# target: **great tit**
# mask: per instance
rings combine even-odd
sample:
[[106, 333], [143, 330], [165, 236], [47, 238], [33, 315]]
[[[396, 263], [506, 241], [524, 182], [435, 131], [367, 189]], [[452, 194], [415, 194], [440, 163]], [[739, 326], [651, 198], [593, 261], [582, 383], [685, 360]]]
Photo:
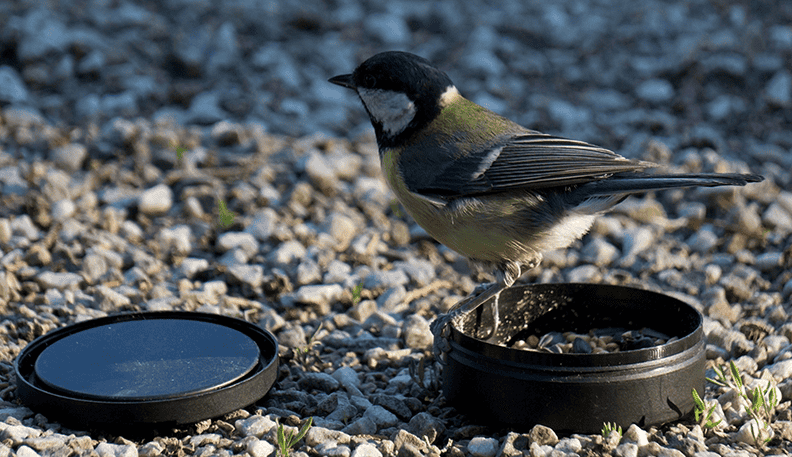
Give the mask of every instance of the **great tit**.
[[411, 217], [436, 240], [481, 266], [495, 270], [496, 282], [456, 305], [432, 326], [436, 336], [453, 319], [473, 310], [494, 297], [492, 311], [495, 325], [486, 333], [494, 339], [498, 323], [498, 296], [524, 272], [540, 264], [543, 252], [567, 247], [586, 233], [597, 215], [608, 210], [631, 194], [680, 187], [738, 185], [761, 181], [763, 177], [753, 174], [648, 174], [644, 170], [657, 166], [649, 162], [628, 159], [611, 151], [585, 142], [557, 137], [527, 129], [463, 97], [446, 74], [421, 57], [405, 52], [384, 52], [375, 55], [358, 66], [353, 73], [332, 77], [329, 82], [354, 90], [364, 105], [375, 131], [381, 164], [387, 183]]

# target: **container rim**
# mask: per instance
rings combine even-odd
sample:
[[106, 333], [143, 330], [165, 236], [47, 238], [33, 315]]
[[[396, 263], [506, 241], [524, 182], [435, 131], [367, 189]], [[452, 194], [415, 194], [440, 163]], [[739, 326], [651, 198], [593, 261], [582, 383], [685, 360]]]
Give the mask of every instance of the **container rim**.
[[[649, 327], [653, 322], [667, 323], [670, 316], [675, 316], [674, 321], [678, 324], [677, 328], [654, 328], [679, 339], [672, 342], [648, 348], [611, 353], [590, 354], [568, 353], [554, 353], [516, 349], [484, 341], [464, 332], [455, 325], [451, 325], [451, 341], [474, 353], [500, 361], [542, 366], [573, 367], [620, 366], [663, 359], [683, 352], [693, 347], [701, 340], [703, 317], [695, 308], [679, 299], [662, 293], [633, 287], [601, 284], [577, 283], [545, 283], [517, 285], [505, 290], [501, 295], [500, 303], [501, 315], [504, 315], [504, 308], [517, 301], [550, 300], [561, 304], [547, 313], [561, 311], [566, 304], [585, 301], [610, 312], [617, 313], [619, 319], [635, 322], [638, 328]], [[589, 328], [611, 326], [610, 322], [605, 320], [602, 325], [596, 325], [598, 316], [594, 316]], [[467, 319], [474, 318], [468, 314]]]

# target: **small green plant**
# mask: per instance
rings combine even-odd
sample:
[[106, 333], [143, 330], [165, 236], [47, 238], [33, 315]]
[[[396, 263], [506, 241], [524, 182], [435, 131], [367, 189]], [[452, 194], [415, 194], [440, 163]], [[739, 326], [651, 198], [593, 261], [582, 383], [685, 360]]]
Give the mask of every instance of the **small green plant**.
[[320, 343], [315, 338], [324, 325], [321, 322], [320, 324], [308, 340], [306, 344], [299, 347], [293, 348], [294, 359], [301, 365], [305, 367], [313, 365], [312, 359], [318, 358], [318, 354], [312, 353], [313, 347]]
[[188, 150], [182, 146], [176, 146], [175, 149], [178, 159], [181, 160], [183, 159], [183, 154]]
[[617, 433], [620, 440], [623, 434], [622, 427], [617, 425], [616, 423], [607, 422], [603, 424], [601, 432], [603, 437], [607, 439], [613, 432]]
[[712, 417], [716, 407], [716, 405], [709, 406], [709, 409], [694, 387], [692, 390], [692, 395], [694, 402], [694, 411], [695, 421], [704, 428], [713, 429], [719, 425], [722, 421], [721, 419], [713, 422]]
[[617, 432], [621, 437], [622, 433], [622, 427], [617, 425], [617, 424], [609, 422], [603, 423], [603, 427], [601, 431], [602, 435], [605, 437], [609, 436], [613, 431]]
[[307, 421], [303, 424], [297, 434], [291, 431], [285, 434], [283, 425], [276, 419], [277, 429], [277, 442], [279, 453], [281, 457], [289, 457], [290, 449], [304, 437], [312, 426], [312, 417], [309, 417]]
[[363, 282], [362, 280], [353, 288], [352, 293], [352, 304], [353, 306], [358, 304], [361, 300], [362, 298]]
[[226, 228], [233, 224], [234, 220], [234, 213], [228, 210], [225, 202], [219, 199], [219, 221], [220, 225]]
[[748, 405], [746, 409], [751, 418], [755, 420], [760, 429], [756, 430], [751, 425], [751, 433], [756, 445], [761, 447], [771, 439], [762, 437], [762, 430], [766, 430], [769, 426], [779, 402], [776, 393], [775, 384], [770, 381], [764, 389], [758, 386], [750, 390], [744, 383], [734, 361], [730, 361], [728, 369], [720, 367], [715, 367], [716, 379], [707, 378], [708, 381], [719, 386], [732, 388]]

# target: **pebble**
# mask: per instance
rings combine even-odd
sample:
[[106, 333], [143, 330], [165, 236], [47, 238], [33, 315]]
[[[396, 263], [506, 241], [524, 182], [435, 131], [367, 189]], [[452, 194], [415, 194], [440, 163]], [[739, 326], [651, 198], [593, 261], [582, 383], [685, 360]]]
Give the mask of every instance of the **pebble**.
[[792, 213], [786, 211], [778, 202], [772, 202], [762, 215], [762, 221], [770, 226], [787, 233], [792, 232]]
[[760, 424], [756, 419], [750, 419], [739, 428], [736, 434], [735, 439], [743, 443], [751, 445], [755, 445], [757, 441], [761, 442], [772, 439], [775, 435], [775, 431], [771, 427], [764, 424]]
[[423, 317], [419, 315], [410, 315], [404, 321], [402, 332], [406, 347], [417, 349], [425, 349], [433, 344], [434, 338], [431, 331], [429, 322]]
[[362, 443], [355, 448], [350, 457], [382, 457], [383, 454], [379, 451], [375, 445], [371, 443]]
[[372, 420], [379, 430], [395, 426], [400, 422], [395, 415], [379, 405], [373, 405], [365, 410], [364, 416]]
[[80, 169], [88, 154], [88, 150], [85, 145], [77, 143], [70, 143], [70, 144], [55, 148], [50, 152], [50, 159], [66, 171], [74, 172]]
[[686, 242], [692, 251], [700, 253], [708, 253], [715, 249], [715, 248], [719, 242], [719, 238], [717, 234], [715, 234], [711, 226], [703, 226], [690, 237]]
[[674, 97], [674, 90], [672, 85], [667, 80], [661, 79], [650, 79], [640, 84], [636, 90], [636, 95], [640, 98], [648, 102], [655, 103], [662, 103], [667, 102]]
[[28, 102], [29, 96], [29, 92], [23, 80], [14, 68], [6, 65], [0, 66], [0, 101], [13, 104]]
[[271, 252], [267, 257], [269, 261], [276, 265], [288, 265], [305, 256], [306, 252], [305, 247], [299, 242], [295, 240], [291, 240], [283, 243]]
[[414, 435], [425, 439], [430, 443], [434, 443], [438, 437], [442, 435], [446, 430], [446, 428], [442, 421], [438, 419], [426, 412], [421, 412], [410, 418], [407, 426], [407, 430]]
[[550, 446], [555, 446], [560, 441], [554, 430], [548, 427], [541, 425], [535, 425], [530, 431], [529, 435], [531, 442], [534, 442], [541, 446], [547, 445]]
[[252, 255], [258, 252], [259, 244], [251, 233], [231, 232], [226, 232], [219, 236], [217, 240], [217, 247], [223, 252], [239, 248], [247, 254]]
[[71, 273], [56, 273], [49, 271], [44, 271], [36, 276], [38, 283], [43, 287], [48, 289], [52, 288], [60, 290], [73, 290], [78, 288], [83, 279], [79, 274]]
[[340, 383], [330, 375], [326, 373], [306, 373], [304, 377], [300, 381], [300, 386], [308, 391], [313, 390], [317, 390], [327, 392], [332, 392], [338, 390]]
[[498, 449], [498, 442], [496, 439], [487, 437], [473, 437], [467, 445], [467, 451], [474, 457], [494, 457]]
[[267, 441], [258, 439], [250, 440], [249, 439], [246, 450], [252, 457], [268, 457], [275, 454], [276, 450], [275, 446], [274, 446]]
[[260, 438], [267, 434], [274, 427], [276, 427], [276, 423], [267, 416], [254, 415], [244, 419], [237, 420], [234, 425], [235, 429], [244, 437], [253, 437]]
[[173, 193], [170, 187], [164, 184], [159, 184], [141, 193], [138, 199], [138, 207], [141, 212], [148, 215], [161, 215], [167, 213], [170, 209], [173, 203]]
[[765, 97], [769, 105], [780, 107], [788, 107], [792, 105], [792, 75], [789, 71], [781, 70], [774, 75], [767, 83], [765, 90]]
[[595, 238], [586, 245], [581, 252], [582, 258], [585, 261], [598, 266], [606, 266], [612, 263], [615, 259], [619, 257], [619, 252], [617, 248], [602, 238]]

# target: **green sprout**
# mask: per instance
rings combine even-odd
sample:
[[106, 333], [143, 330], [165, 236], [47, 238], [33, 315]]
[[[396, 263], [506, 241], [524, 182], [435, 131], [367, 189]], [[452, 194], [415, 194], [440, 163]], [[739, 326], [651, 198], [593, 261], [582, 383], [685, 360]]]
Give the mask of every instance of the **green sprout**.
[[311, 365], [313, 360], [317, 358], [319, 354], [312, 352], [315, 346], [319, 344], [316, 338], [324, 323], [320, 323], [305, 345], [292, 349], [296, 361], [301, 365], [305, 367]]
[[617, 433], [620, 439], [623, 434], [622, 427], [617, 425], [616, 423], [607, 422], [603, 424], [601, 432], [604, 438], [608, 438], [613, 432]]
[[714, 429], [722, 420], [720, 419], [714, 422], [711, 420], [716, 407], [714, 404], [708, 408], [694, 387], [692, 390], [692, 395], [694, 402], [694, 414], [696, 422], [700, 424], [703, 428]]
[[234, 220], [234, 213], [228, 210], [225, 201], [219, 200], [219, 218], [220, 225], [226, 228], [233, 224]]
[[281, 457], [289, 457], [290, 449], [302, 439], [306, 435], [312, 424], [312, 417], [309, 418], [302, 426], [296, 435], [291, 431], [284, 435], [284, 426], [278, 422], [276, 418], [277, 430], [277, 441], [279, 452]]
[[722, 387], [728, 387], [734, 389], [741, 398], [749, 405], [747, 409], [748, 414], [759, 424], [760, 430], [756, 430], [751, 425], [751, 433], [756, 445], [761, 446], [767, 443], [771, 438], [762, 438], [761, 430], [766, 430], [772, 420], [775, 410], [779, 403], [776, 393], [774, 383], [770, 383], [763, 389], [758, 386], [753, 389], [749, 389], [744, 383], [734, 361], [730, 361], [728, 369], [720, 367], [715, 367], [714, 370], [717, 375], [715, 379], [707, 378], [708, 381]]
[[187, 150], [188, 149], [182, 146], [177, 146], [176, 145], [175, 150], [180, 161], [181, 160], [183, 159], [183, 155]]
[[361, 282], [353, 288], [352, 293], [352, 302], [353, 306], [358, 304], [361, 300], [362, 298], [363, 282], [361, 279]]

